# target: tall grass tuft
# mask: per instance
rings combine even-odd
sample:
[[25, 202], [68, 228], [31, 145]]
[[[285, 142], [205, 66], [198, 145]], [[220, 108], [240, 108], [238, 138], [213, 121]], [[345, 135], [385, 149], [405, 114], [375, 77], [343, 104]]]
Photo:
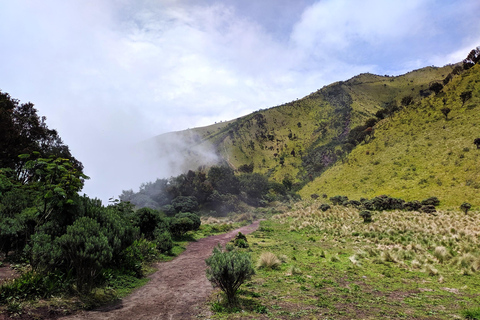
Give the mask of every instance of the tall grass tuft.
[[265, 252], [261, 254], [257, 263], [257, 267], [261, 269], [276, 269], [281, 265], [281, 261], [278, 259], [276, 255], [270, 252]]

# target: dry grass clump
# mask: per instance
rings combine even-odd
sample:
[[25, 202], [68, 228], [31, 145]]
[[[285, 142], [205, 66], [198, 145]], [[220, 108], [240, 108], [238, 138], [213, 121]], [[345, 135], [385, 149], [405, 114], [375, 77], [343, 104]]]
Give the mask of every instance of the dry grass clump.
[[439, 271], [433, 266], [429, 264], [426, 264], [424, 267], [424, 272], [431, 276], [435, 276], [439, 274]]
[[263, 269], [261, 268], [268, 269], [276, 269], [280, 266], [282, 262], [278, 259], [276, 255], [270, 252], [266, 252], [262, 253], [258, 260], [257, 265], [258, 268]]
[[436, 259], [441, 263], [442, 263], [449, 259], [450, 257], [450, 253], [449, 255], [448, 249], [443, 246], [437, 246], [435, 249], [433, 254]]

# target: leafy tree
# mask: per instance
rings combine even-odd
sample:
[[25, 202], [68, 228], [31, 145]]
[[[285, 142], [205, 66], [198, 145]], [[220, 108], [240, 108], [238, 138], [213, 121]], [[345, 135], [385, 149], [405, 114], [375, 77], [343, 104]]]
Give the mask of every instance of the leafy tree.
[[144, 235], [145, 238], [150, 240], [154, 239], [154, 233], [155, 229], [159, 228], [164, 230], [169, 228], [168, 222], [166, 218], [162, 217], [161, 213], [156, 210], [148, 208], [141, 208], [136, 211], [133, 216], [133, 226], [140, 228], [140, 233]]
[[448, 120], [448, 114], [450, 113], [451, 109], [447, 107], [445, 107], [441, 109], [441, 111], [445, 117], [446, 120]]
[[186, 218], [190, 219], [193, 223], [193, 227], [192, 230], [198, 230], [201, 224], [201, 222], [200, 218], [197, 214], [188, 212], [183, 212], [176, 215], [175, 218]]
[[466, 216], [468, 213], [468, 212], [471, 208], [472, 207], [471, 204], [470, 204], [466, 202], [465, 202], [461, 204], [460, 209], [465, 212]]
[[264, 176], [258, 173], [254, 173], [250, 174], [244, 174], [239, 177], [240, 182], [241, 190], [245, 192], [248, 197], [246, 201], [253, 205], [258, 205], [260, 201], [268, 192], [269, 188], [269, 184], [268, 179]]
[[83, 168], [82, 164], [72, 156], [68, 147], [63, 143], [56, 130], [49, 129], [46, 124], [46, 118], [38, 116], [37, 111], [32, 103], [28, 103], [20, 104], [18, 100], [11, 98], [9, 94], [0, 91], [0, 168], [10, 168], [16, 171], [23, 170], [24, 161], [18, 159], [18, 155], [23, 154], [30, 154], [38, 151], [41, 157], [47, 157], [52, 155], [58, 158], [64, 158], [69, 159], [75, 169], [81, 172]]
[[206, 259], [207, 268], [206, 273], [208, 279], [214, 286], [218, 286], [226, 294], [228, 305], [234, 305], [236, 301], [236, 294], [241, 285], [253, 275], [255, 274], [250, 255], [246, 253], [234, 250], [229, 252], [223, 251], [221, 247], [219, 246], [214, 248], [212, 256]]
[[477, 149], [480, 149], [480, 138], [475, 138], [473, 143], [476, 145]]
[[364, 219], [364, 223], [368, 223], [372, 222], [372, 215], [370, 211], [366, 210], [362, 210], [359, 214], [361, 218], [362, 217]]
[[226, 193], [235, 194], [239, 194], [239, 182], [237, 176], [236, 178], [232, 169], [226, 166], [214, 166], [210, 168], [208, 175], [208, 179], [212, 185], [215, 190], [222, 194], [228, 194]]
[[443, 85], [441, 83], [437, 82], [434, 82], [430, 84], [429, 89], [430, 90], [434, 92], [436, 93], [434, 94], [438, 94], [443, 88]]
[[465, 70], [466, 70], [474, 66], [474, 65], [480, 61], [480, 47], [476, 47], [475, 49], [471, 50], [467, 57], [463, 61], [463, 66]]
[[465, 103], [465, 102], [472, 98], [472, 91], [465, 91], [460, 94], [460, 97], [462, 101], [462, 107]]
[[192, 212], [196, 211], [198, 207], [198, 203], [196, 197], [192, 196], [177, 196], [171, 203], [177, 212]]

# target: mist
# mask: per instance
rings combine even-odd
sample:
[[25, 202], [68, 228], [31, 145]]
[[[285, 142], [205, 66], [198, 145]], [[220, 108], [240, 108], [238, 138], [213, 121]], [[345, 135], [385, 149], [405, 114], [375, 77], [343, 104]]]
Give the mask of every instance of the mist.
[[221, 159], [217, 153], [215, 147], [211, 143], [202, 140], [201, 136], [192, 130], [186, 130], [175, 132], [167, 133], [136, 143], [104, 149], [97, 160], [100, 170], [90, 173], [86, 170], [87, 175], [93, 173], [95, 180], [86, 180], [83, 192], [89, 196], [101, 199], [104, 204], [108, 204], [111, 199], [117, 199], [123, 190], [132, 190], [137, 192], [142, 183], [152, 182], [158, 179], [176, 176], [189, 170], [195, 170], [202, 166], [209, 166], [220, 163]]

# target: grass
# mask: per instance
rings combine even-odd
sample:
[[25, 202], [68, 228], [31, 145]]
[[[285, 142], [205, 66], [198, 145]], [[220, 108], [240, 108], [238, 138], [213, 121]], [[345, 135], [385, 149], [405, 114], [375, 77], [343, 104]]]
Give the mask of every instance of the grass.
[[[372, 223], [363, 223], [356, 210], [342, 207], [335, 207], [324, 212], [317, 209], [317, 205], [309, 206], [302, 202], [293, 210], [262, 222], [259, 231], [249, 235], [250, 250], [254, 260], [259, 259], [263, 252], [270, 252], [278, 257], [286, 256], [286, 262], [279, 265], [278, 269], [257, 268], [257, 274], [241, 288], [246, 292], [240, 292], [240, 305], [237, 310], [216, 310], [213, 319], [442, 319], [460, 319], [476, 312], [480, 303], [480, 291], [478, 287], [480, 276], [478, 265], [480, 254], [480, 226], [476, 212], [468, 216], [459, 211], [439, 211], [438, 216], [409, 212], [392, 211], [374, 214]], [[264, 307], [265, 313], [260, 313], [250, 306], [253, 302]]]

